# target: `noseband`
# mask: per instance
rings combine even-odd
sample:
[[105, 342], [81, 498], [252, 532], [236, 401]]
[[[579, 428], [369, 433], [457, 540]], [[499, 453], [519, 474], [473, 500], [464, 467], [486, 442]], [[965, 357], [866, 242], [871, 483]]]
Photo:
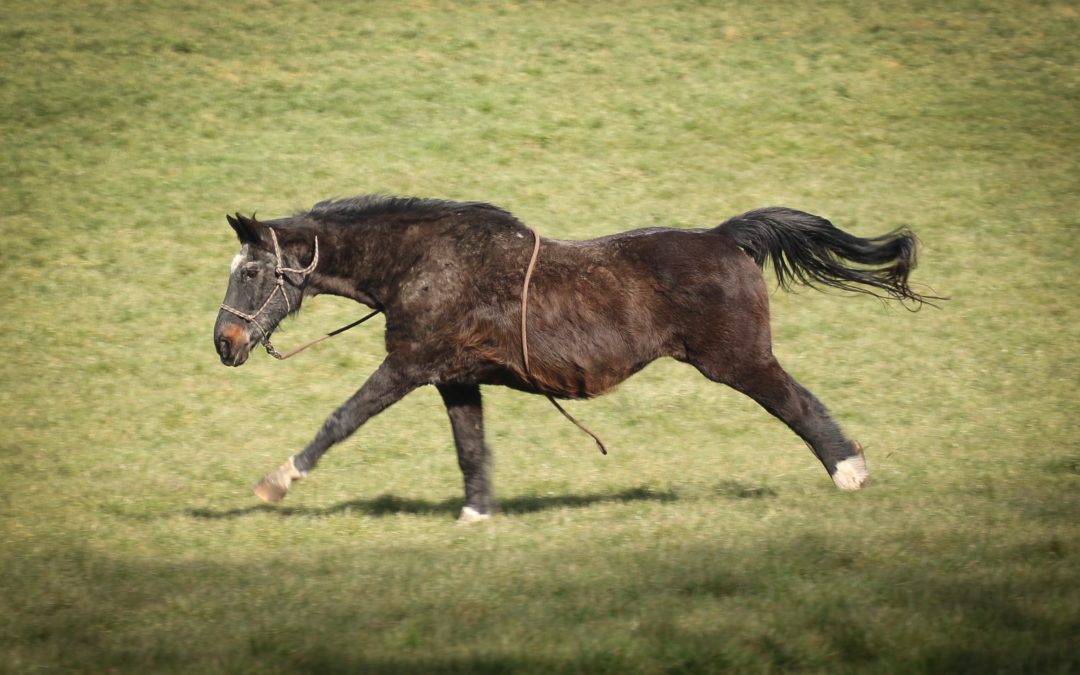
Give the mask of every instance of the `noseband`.
[[280, 357], [270, 342], [269, 333], [257, 319], [266, 310], [279, 292], [285, 302], [288, 314], [292, 308], [285, 289], [286, 274], [290, 273], [299, 274], [301, 278], [301, 284], [315, 269], [319, 260], [319, 253], [318, 236], [314, 240], [314, 253], [313, 258], [309, 266], [303, 269], [288, 268], [284, 266], [284, 260], [275, 231], [268, 227], [270, 233], [276, 259], [275, 273], [276, 283], [274, 288], [259, 309], [252, 314], [246, 313], [222, 302], [221, 309], [237, 316], [255, 325], [261, 332], [260, 341], [270, 354], [276, 357]]

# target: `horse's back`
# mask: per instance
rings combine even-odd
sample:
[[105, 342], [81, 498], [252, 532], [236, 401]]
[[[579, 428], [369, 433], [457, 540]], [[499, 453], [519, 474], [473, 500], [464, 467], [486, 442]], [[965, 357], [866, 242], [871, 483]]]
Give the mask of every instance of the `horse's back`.
[[732, 302], [748, 302], [766, 294], [760, 269], [730, 236], [716, 230], [696, 229], [648, 228], [591, 240], [619, 277], [635, 280], [638, 286], [649, 286], [658, 310], [676, 308], [696, 312], [708, 309], [719, 309]]

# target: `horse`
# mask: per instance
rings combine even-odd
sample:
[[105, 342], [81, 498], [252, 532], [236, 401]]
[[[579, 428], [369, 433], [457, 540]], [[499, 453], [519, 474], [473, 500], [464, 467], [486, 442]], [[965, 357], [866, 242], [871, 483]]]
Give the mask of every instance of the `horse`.
[[490, 450], [484, 439], [481, 385], [500, 385], [552, 399], [587, 399], [601, 395], [657, 359], [665, 356], [692, 365], [705, 377], [746, 394], [805, 441], [840, 490], [860, 490], [870, 478], [862, 445], [846, 437], [823, 404], [784, 370], [772, 353], [768, 288], [762, 271], [769, 261], [782, 289], [798, 284], [866, 293], [917, 308], [935, 298], [914, 293], [907, 280], [916, 262], [916, 236], [906, 227], [869, 239], [844, 232], [822, 217], [784, 207], [761, 208], [737, 215], [710, 229], [645, 228], [577, 242], [542, 238], [505, 209], [486, 203], [368, 195], [323, 201], [290, 217], [261, 221], [238, 214], [226, 217], [242, 246], [233, 259], [226, 293], [214, 327], [214, 344], [223, 365], [241, 367], [259, 342], [273, 353], [270, 336], [285, 316], [298, 312], [305, 298], [325, 294], [347, 298], [385, 314], [385, 359], [356, 392], [329, 416], [309, 444], [259, 481], [253, 491], [266, 502], [281, 502], [294, 481], [307, 477], [330, 447], [352, 435], [367, 421], [422, 385], [435, 385], [446, 407], [465, 485], [461, 522], [486, 521], [496, 509], [490, 474]]

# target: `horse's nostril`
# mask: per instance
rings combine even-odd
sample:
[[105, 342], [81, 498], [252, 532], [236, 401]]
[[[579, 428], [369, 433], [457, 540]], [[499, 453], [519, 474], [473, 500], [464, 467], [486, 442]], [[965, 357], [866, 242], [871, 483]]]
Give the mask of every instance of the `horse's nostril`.
[[231, 349], [231, 342], [227, 338], [221, 337], [218, 342], [218, 350], [219, 354], [223, 357], [228, 357], [230, 353]]

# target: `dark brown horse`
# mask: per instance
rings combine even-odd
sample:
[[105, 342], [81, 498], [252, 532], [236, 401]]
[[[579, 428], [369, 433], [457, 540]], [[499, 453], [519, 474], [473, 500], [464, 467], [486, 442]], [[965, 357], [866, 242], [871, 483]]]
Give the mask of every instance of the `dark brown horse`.
[[332, 293], [385, 312], [386, 358], [360, 389], [329, 417], [309, 445], [255, 485], [256, 494], [271, 502], [281, 501], [292, 482], [307, 475], [330, 446], [352, 435], [363, 423], [421, 385], [435, 385], [447, 406], [465, 485], [464, 521], [485, 519], [495, 510], [483, 426], [480, 385], [499, 385], [569, 400], [601, 395], [657, 358], [666, 356], [694, 365], [705, 377], [745, 393], [786, 424], [809, 445], [840, 489], [857, 490], [869, 476], [860, 444], [846, 438], [820, 402], [781, 368], [771, 350], [768, 294], [761, 267], [770, 260], [782, 287], [793, 281], [859, 291], [921, 305], [926, 299], [911, 290], [906, 280], [915, 263], [915, 238], [906, 229], [868, 240], [847, 234], [820, 217], [782, 207], [750, 211], [711, 229], [642, 229], [586, 241], [541, 240], [528, 290], [527, 319], [528, 366], [523, 360], [522, 299], [526, 270], [534, 256], [534, 233], [509, 213], [492, 205], [372, 196], [323, 203], [290, 218], [261, 222], [238, 215], [228, 219], [243, 246], [233, 261], [228, 290], [213, 335], [223, 364], [241, 366], [259, 341], [268, 344], [272, 330], [308, 296]]

